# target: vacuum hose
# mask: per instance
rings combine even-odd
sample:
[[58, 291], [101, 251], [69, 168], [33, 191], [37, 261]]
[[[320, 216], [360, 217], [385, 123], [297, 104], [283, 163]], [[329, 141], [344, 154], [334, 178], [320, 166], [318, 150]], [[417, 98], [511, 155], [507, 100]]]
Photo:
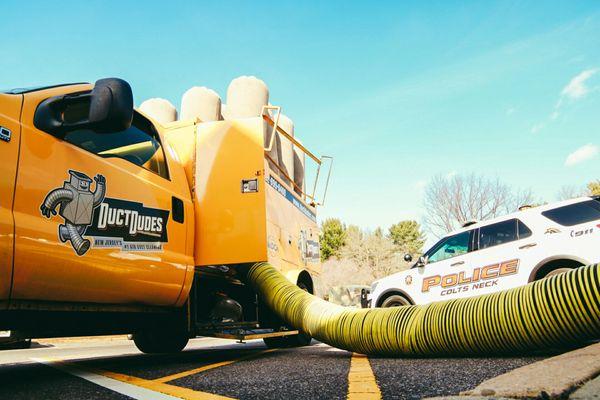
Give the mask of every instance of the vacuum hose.
[[341, 349], [371, 355], [404, 356], [498, 354], [521, 352], [580, 343], [600, 337], [600, 265], [577, 268], [570, 272], [543, 279], [521, 287], [482, 296], [444, 301], [423, 305], [370, 309], [357, 309], [332, 304], [307, 293], [289, 281], [272, 266], [267, 263], [257, 263], [248, 270], [248, 279], [262, 301], [276, 314], [293, 328], [302, 330], [320, 341]]

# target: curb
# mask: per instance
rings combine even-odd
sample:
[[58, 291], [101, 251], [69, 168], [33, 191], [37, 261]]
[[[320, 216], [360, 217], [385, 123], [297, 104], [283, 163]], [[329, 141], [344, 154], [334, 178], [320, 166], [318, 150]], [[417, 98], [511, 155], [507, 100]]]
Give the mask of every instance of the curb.
[[598, 377], [588, 382], [574, 392], [569, 398], [571, 400], [581, 400], [600, 399], [600, 377]]
[[[535, 398], [539, 397], [546, 398], [564, 397], [575, 390], [585, 382], [590, 380], [600, 374], [600, 342], [592, 345], [572, 351], [531, 364], [516, 369], [483, 382], [474, 389], [460, 394], [463, 400], [467, 400], [470, 396], [489, 398], [490, 396], [516, 398]], [[594, 388], [600, 387], [599, 381]]]

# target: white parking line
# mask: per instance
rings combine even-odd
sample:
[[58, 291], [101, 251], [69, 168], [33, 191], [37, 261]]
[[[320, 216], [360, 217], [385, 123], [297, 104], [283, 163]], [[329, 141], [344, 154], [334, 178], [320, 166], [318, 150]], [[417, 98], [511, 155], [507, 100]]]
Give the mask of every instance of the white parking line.
[[86, 380], [100, 386], [135, 399], [144, 400], [182, 400], [178, 397], [175, 397], [161, 393], [123, 382], [87, 371], [82, 370], [75, 367], [71, 364], [66, 364], [59, 361], [55, 361], [48, 359], [36, 358], [30, 359], [69, 374]]

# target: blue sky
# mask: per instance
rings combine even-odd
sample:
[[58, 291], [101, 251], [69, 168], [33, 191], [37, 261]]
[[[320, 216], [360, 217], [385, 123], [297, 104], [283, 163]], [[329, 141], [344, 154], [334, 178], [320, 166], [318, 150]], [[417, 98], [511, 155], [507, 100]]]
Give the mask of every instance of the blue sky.
[[539, 200], [553, 201], [562, 185], [581, 185], [600, 176], [600, 159], [597, 155], [600, 134], [600, 1], [350, 2], [259, 2], [96, 1], [28, 2], [4, 0], [0, 5], [2, 21], [0, 88], [74, 81], [92, 81], [105, 76], [119, 76], [132, 83], [137, 104], [149, 97], [165, 97], [178, 106], [181, 94], [192, 85], [209, 86], [223, 95], [230, 80], [238, 75], [255, 75], [268, 82], [273, 103], [280, 104], [295, 121], [297, 133], [314, 152], [335, 156], [334, 174], [326, 206], [321, 211], [321, 217], [334, 216], [366, 228], [385, 227], [405, 218], [422, 220], [422, 189], [433, 175], [476, 172], [499, 178], [519, 189], [531, 189]]

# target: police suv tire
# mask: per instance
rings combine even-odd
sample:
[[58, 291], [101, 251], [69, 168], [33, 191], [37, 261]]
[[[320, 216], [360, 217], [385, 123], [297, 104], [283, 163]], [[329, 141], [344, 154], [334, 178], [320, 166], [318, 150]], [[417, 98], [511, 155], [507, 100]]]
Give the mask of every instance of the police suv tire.
[[384, 300], [381, 306], [382, 308], [397, 307], [410, 305], [410, 302], [404, 297], [400, 295], [391, 295]]
[[141, 352], [150, 354], [157, 353], [176, 353], [181, 351], [187, 345], [189, 338], [186, 331], [174, 331], [170, 332], [166, 331], [142, 331], [133, 334], [133, 340], [136, 346]]
[[571, 268], [557, 268], [547, 273], [543, 278], [547, 278], [571, 271], [573, 269]]

